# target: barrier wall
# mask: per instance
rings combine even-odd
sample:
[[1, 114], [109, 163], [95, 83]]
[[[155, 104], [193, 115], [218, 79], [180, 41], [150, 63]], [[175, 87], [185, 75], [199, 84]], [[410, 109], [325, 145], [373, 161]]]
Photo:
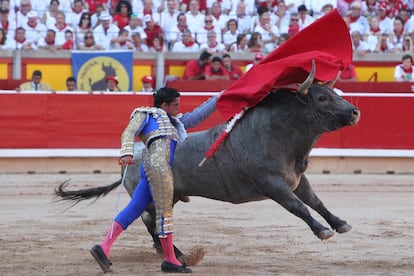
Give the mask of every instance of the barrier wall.
[[[5, 93], [0, 95], [0, 100], [2, 107], [0, 111], [0, 148], [7, 149], [31, 149], [120, 148], [120, 134], [126, 125], [131, 111], [138, 106], [152, 105], [152, 96], [148, 94], [86, 94], [47, 94]], [[343, 96], [361, 109], [362, 116], [358, 125], [354, 127], [347, 127], [341, 130], [324, 135], [316, 147], [321, 148], [352, 149], [379, 149], [414, 150], [414, 94], [388, 94], [350, 93]], [[211, 93], [190, 93], [182, 92], [182, 113], [191, 110], [206, 100]], [[198, 127], [189, 131], [196, 131], [211, 127], [222, 121], [220, 114], [216, 111], [212, 117]]]

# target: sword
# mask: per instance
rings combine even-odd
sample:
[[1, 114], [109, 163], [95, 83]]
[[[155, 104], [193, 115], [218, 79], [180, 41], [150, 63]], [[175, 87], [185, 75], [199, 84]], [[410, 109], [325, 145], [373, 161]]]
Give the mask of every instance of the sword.
[[112, 239], [114, 226], [116, 214], [118, 212], [118, 208], [122, 191], [126, 175], [128, 167], [129, 164], [126, 164], [122, 177], [121, 183], [118, 194], [117, 200], [115, 206], [115, 214], [112, 221], [110, 236], [110, 239]]

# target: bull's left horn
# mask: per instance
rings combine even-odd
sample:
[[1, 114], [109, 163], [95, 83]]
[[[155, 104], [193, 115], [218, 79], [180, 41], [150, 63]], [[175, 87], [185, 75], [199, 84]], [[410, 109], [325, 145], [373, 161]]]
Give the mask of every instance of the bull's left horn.
[[309, 87], [311, 86], [314, 80], [316, 68], [315, 60], [312, 60], [312, 66], [311, 71], [308, 76], [302, 84], [298, 87], [297, 92], [300, 93], [304, 95], [306, 95], [308, 92]]

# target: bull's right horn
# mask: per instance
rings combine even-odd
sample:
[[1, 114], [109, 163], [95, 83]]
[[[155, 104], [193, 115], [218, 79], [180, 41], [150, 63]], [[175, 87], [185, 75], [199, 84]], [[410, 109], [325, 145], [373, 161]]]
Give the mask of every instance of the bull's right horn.
[[312, 66], [311, 71], [308, 76], [302, 84], [298, 87], [297, 92], [300, 93], [304, 95], [306, 95], [308, 92], [309, 87], [312, 85], [315, 75], [316, 67], [315, 61], [313, 58], [312, 62]]

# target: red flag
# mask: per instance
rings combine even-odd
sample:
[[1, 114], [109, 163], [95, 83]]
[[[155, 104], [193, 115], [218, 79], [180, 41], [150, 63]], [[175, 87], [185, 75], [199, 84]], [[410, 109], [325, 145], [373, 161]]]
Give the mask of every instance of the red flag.
[[258, 64], [254, 66], [219, 97], [217, 104], [217, 108], [223, 115], [226, 120], [228, 120], [245, 107], [252, 107], [259, 103], [275, 87], [281, 87], [304, 82], [310, 71], [312, 66], [312, 60], [315, 60], [316, 66], [315, 80], [327, 82], [335, 79], [339, 71], [352, 61], [352, 44], [347, 26], [336, 9], [313, 23], [292, 37], [278, 48], [272, 52], [263, 60]]

